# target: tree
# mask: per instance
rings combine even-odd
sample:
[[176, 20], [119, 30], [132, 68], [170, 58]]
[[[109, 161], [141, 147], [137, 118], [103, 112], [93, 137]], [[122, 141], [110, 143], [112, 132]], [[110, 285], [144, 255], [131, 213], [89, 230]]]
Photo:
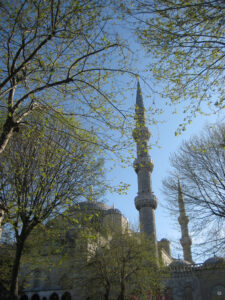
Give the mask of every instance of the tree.
[[[36, 226], [27, 239], [21, 261], [21, 265], [18, 284], [20, 292], [24, 293], [24, 290], [31, 290], [48, 286], [49, 290], [57, 285], [63, 289], [68, 290], [74, 288], [74, 282], [75, 274], [80, 273], [80, 264], [83, 251], [87, 254], [86, 247], [92, 247], [103, 225], [101, 221], [103, 215], [103, 211], [96, 209], [95, 204], [102, 205], [101, 201], [97, 203], [90, 201], [80, 202], [73, 206], [59, 215], [50, 218], [43, 223]], [[84, 291], [82, 286], [78, 294]]]
[[225, 151], [224, 146], [225, 128], [223, 123], [218, 125], [210, 126], [206, 127], [200, 137], [196, 136], [189, 140], [183, 143], [176, 153], [171, 158], [171, 162], [172, 170], [167, 178], [163, 182], [165, 194], [167, 195], [168, 205], [175, 213], [178, 206], [178, 177], [180, 180], [181, 186], [187, 212], [187, 214], [191, 219], [191, 232], [197, 235], [200, 246], [204, 246], [208, 251], [224, 253], [224, 246], [225, 238], [224, 234], [225, 204]]
[[224, 66], [225, 58], [224, 54], [225, 40], [225, 27], [224, 16], [225, 8], [224, 1], [220, 0], [199, 1], [188, 1], [184, 0], [174, 1], [148, 1], [142, 0], [136, 2], [136, 7], [130, 11], [140, 22], [137, 31], [138, 36], [141, 42], [148, 52], [152, 57], [152, 61], [150, 69], [153, 73], [155, 79], [165, 83], [163, 94], [167, 100], [169, 96], [172, 105], [182, 102], [186, 103], [184, 111], [187, 115], [184, 124], [180, 124], [180, 130], [184, 129], [186, 124], [191, 121], [191, 117], [195, 116], [197, 112], [202, 112], [204, 102], [213, 110], [224, 109]]
[[[66, 1], [54, 0], [49, 1], [39, 0], [21, 0], [19, 1], [0, 1], [0, 8], [0, 102], [2, 125], [0, 133], [0, 154], [4, 150], [13, 133], [19, 131], [22, 125], [26, 125], [29, 120], [27, 116], [32, 114], [37, 108], [54, 112], [54, 116], [57, 111], [61, 118], [67, 114], [74, 115], [82, 121], [82, 130], [89, 131], [95, 129], [95, 134], [99, 136], [99, 143], [104, 148], [109, 148], [108, 140], [112, 135], [112, 131], [108, 136], [105, 129], [122, 130], [125, 116], [120, 107], [120, 103], [112, 93], [108, 81], [112, 82], [114, 77], [129, 70], [125, 63], [126, 51], [125, 47], [107, 28], [107, 22], [110, 18], [109, 7], [114, 7], [110, 1], [86, 0], [72, 0]], [[63, 117], [64, 122], [69, 121]]]
[[6, 245], [1, 245], [0, 250], [0, 298], [4, 300], [5, 299], [7, 299], [9, 287], [10, 287], [10, 279], [12, 267], [13, 259], [13, 254], [14, 254], [12, 245], [8, 244]]
[[138, 235], [134, 233], [128, 232], [123, 233], [119, 232], [108, 233], [104, 238], [101, 236], [92, 241], [92, 247], [86, 248], [88, 250], [82, 252], [82, 259], [78, 260], [80, 273], [76, 276], [75, 281], [84, 286], [87, 292], [87, 296], [91, 299], [114, 299], [121, 300], [130, 298], [133, 295], [138, 296], [148, 295], [152, 291], [154, 295], [157, 294], [160, 288], [160, 282], [163, 273], [162, 269], [158, 268], [152, 254], [152, 247], [149, 239], [144, 236]]
[[72, 205], [87, 195], [89, 190], [87, 187], [91, 184], [97, 185], [102, 173], [102, 162], [97, 160], [95, 156], [97, 149], [96, 143], [96, 138], [84, 135], [84, 140], [89, 140], [89, 143], [76, 140], [72, 138], [69, 129], [65, 129], [58, 123], [39, 113], [33, 116], [32, 126], [27, 127], [12, 137], [7, 147], [7, 151], [3, 152], [0, 158], [0, 195], [1, 203], [5, 210], [4, 221], [4, 230], [8, 235], [11, 231], [11, 236], [15, 241], [15, 255], [13, 263], [10, 291], [11, 298], [17, 295], [16, 284], [21, 258], [24, 248], [27, 239], [35, 227], [58, 214], [62, 213]]

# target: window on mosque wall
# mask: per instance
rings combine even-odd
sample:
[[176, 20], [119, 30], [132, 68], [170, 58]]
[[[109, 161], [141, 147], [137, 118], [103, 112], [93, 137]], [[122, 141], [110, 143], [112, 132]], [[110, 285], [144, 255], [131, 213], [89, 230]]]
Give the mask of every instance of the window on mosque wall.
[[[61, 297], [61, 300], [72, 300], [71, 294], [69, 292], [65, 292]], [[57, 293], [53, 293], [50, 297], [49, 299], [52, 300], [59, 300], [59, 297]], [[40, 300], [40, 296], [36, 293], [32, 295], [31, 300]], [[22, 295], [20, 298], [20, 300], [27, 300], [29, 299], [27, 295]], [[44, 296], [42, 299], [43, 300], [48, 300], [47, 297]]]
[[59, 300], [59, 297], [57, 293], [53, 293], [50, 297], [50, 300]]
[[214, 286], [211, 291], [211, 300], [225, 300], [225, 286], [221, 285], [216, 285], [218, 286]]
[[65, 292], [62, 297], [61, 300], [71, 300], [72, 299], [70, 293], [69, 292]]
[[165, 289], [165, 291], [164, 296], [165, 294], [165, 300], [173, 300], [172, 295], [172, 288], [168, 287]]
[[188, 286], [189, 287], [185, 287], [184, 292], [185, 300], [193, 300], [192, 288]]
[[38, 294], [33, 294], [33, 297], [32, 295], [31, 300], [40, 300], [40, 298]]

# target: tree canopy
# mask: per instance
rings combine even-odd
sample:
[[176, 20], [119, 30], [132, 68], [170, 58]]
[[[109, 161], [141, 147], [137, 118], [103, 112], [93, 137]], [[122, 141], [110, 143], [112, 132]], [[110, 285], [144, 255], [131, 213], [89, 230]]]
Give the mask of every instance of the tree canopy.
[[13, 267], [11, 285], [11, 296], [16, 294], [16, 280], [19, 268], [21, 256], [24, 248], [25, 242], [32, 231], [37, 225], [42, 223], [46, 220], [63, 212], [74, 204], [88, 196], [89, 192], [89, 186], [92, 184], [97, 187], [100, 178], [102, 178], [102, 161], [98, 159], [96, 154], [97, 148], [96, 143], [96, 138], [91, 136], [84, 136], [84, 140], [88, 139], [89, 142], [79, 141], [71, 135], [68, 128], [65, 129], [61, 123], [50, 119], [41, 113], [35, 113], [29, 127], [28, 126], [12, 137], [7, 147], [7, 151], [2, 152], [0, 159], [0, 194], [1, 206], [4, 210], [4, 224], [3, 233], [6, 232], [7, 236], [14, 238], [16, 248]]
[[225, 129], [224, 124], [207, 126], [200, 136], [196, 136], [182, 144], [180, 148], [171, 157], [171, 165], [172, 169], [170, 173], [163, 183], [164, 187], [164, 191], [167, 196], [169, 208], [175, 213], [176, 219], [178, 215], [178, 179], [179, 177], [187, 213], [190, 218], [190, 230], [194, 238], [197, 233], [195, 245], [199, 244], [201, 248], [213, 253], [224, 253], [224, 244], [225, 238], [224, 234], [225, 202], [225, 152], [224, 145]]
[[204, 110], [204, 102], [214, 111], [224, 108], [224, 66], [225, 58], [224, 54], [225, 44], [225, 25], [224, 16], [225, 8], [224, 1], [220, 0], [190, 1], [183, 0], [173, 1], [152, 1], [141, 0], [136, 2], [134, 6], [131, 10], [131, 14], [139, 21], [137, 32], [139, 39], [152, 58], [150, 68], [156, 80], [161, 81], [164, 85], [163, 96], [173, 105], [181, 102], [185, 104], [184, 112], [186, 113], [186, 118], [184, 124], [179, 128], [182, 129], [187, 124], [196, 113]]
[[[88, 296], [95, 299], [104, 297], [105, 300], [112, 299], [123, 300], [133, 296], [138, 297], [149, 296], [150, 293], [157, 295], [160, 290], [162, 276], [164, 271], [157, 266], [152, 250], [152, 245], [150, 241], [146, 236], [127, 231], [123, 233], [118, 231], [108, 231], [105, 239], [102, 237], [91, 241], [93, 247], [88, 247], [82, 251], [81, 259], [78, 261], [80, 273], [76, 275], [74, 280], [78, 283], [78, 286], [85, 286]], [[84, 260], [86, 256], [88, 259]]]
[[0, 110], [1, 123], [0, 136], [0, 153], [4, 150], [12, 134], [20, 129], [21, 125], [26, 125], [28, 121], [27, 116], [32, 114], [36, 108], [56, 112], [61, 115], [75, 115], [83, 125], [83, 130], [90, 131], [94, 129], [99, 138], [98, 142], [105, 149], [116, 147], [118, 142], [109, 145], [108, 140], [112, 141], [112, 132], [108, 135], [106, 129], [123, 130], [125, 116], [118, 101], [116, 90], [112, 90], [113, 80], [125, 72], [132, 73], [128, 71], [129, 66], [125, 64], [127, 51], [125, 46], [113, 32], [112, 28], [107, 23], [113, 10], [113, 2], [109, 1], [87, 0], [71, 0], [67, 1], [53, 0], [49, 1], [39, 0], [22, 0], [18, 1], [0, 1]]

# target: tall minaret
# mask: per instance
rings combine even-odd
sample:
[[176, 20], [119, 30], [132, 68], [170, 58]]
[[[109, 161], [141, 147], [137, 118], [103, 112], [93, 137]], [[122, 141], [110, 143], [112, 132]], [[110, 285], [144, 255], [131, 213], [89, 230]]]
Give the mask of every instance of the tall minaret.
[[188, 228], [188, 224], [189, 220], [187, 216], [186, 215], [184, 201], [180, 183], [179, 178], [178, 181], [178, 195], [179, 211], [180, 215], [178, 219], [179, 223], [181, 227], [182, 237], [180, 240], [181, 246], [182, 244], [184, 260], [189, 261], [187, 262], [193, 263], [192, 257], [191, 248], [192, 241], [189, 235]]
[[137, 174], [138, 178], [138, 194], [135, 198], [135, 205], [137, 210], [139, 211], [140, 225], [141, 232], [145, 233], [150, 237], [153, 242], [155, 249], [157, 258], [157, 244], [156, 235], [155, 216], [154, 211], [157, 206], [157, 200], [156, 196], [152, 193], [152, 184], [151, 175], [153, 168], [153, 162], [150, 157], [148, 153], [148, 148], [147, 144], [150, 137], [150, 132], [145, 125], [145, 110], [141, 91], [139, 81], [137, 87], [137, 91], [135, 113], [136, 127], [133, 132], [133, 137], [137, 145], [137, 157], [134, 162], [134, 168]]

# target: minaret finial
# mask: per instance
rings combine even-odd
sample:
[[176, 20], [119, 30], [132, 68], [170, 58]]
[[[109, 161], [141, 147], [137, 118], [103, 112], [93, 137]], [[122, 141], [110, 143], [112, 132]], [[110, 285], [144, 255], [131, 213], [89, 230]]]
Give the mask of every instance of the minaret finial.
[[178, 179], [178, 195], [179, 211], [180, 215], [178, 219], [179, 223], [181, 227], [182, 237], [180, 240], [183, 250], [184, 260], [189, 261], [187, 262], [193, 263], [191, 250], [191, 246], [192, 242], [188, 231], [188, 224], [189, 220], [187, 216], [186, 217], [184, 198], [183, 200], [183, 195], [182, 191], [179, 176]]
[[141, 231], [148, 235], [152, 241], [154, 246], [156, 259], [158, 256], [156, 234], [155, 218], [154, 211], [157, 206], [157, 199], [152, 190], [152, 186], [151, 175], [153, 168], [153, 162], [150, 157], [148, 153], [148, 141], [150, 137], [150, 133], [148, 129], [145, 125], [145, 110], [139, 80], [137, 86], [137, 94], [136, 99], [135, 114], [136, 126], [133, 132], [133, 137], [137, 145], [137, 157], [134, 162], [134, 167], [138, 177], [138, 194], [135, 198], [135, 205], [138, 211], [139, 209], [140, 227]]

